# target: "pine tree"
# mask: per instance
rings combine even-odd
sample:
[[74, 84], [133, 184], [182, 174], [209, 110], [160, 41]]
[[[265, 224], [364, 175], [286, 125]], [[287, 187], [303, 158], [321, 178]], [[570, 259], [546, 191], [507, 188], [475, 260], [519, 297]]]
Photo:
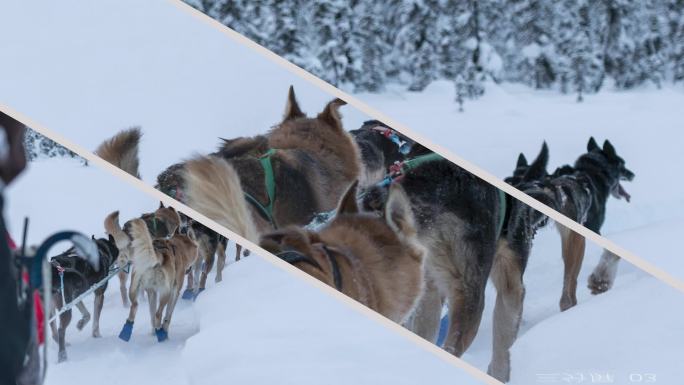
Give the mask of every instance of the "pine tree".
[[315, 0], [311, 7], [313, 11], [310, 18], [315, 38], [317, 64], [321, 68], [317, 71], [324, 79], [337, 86], [353, 80], [349, 76], [350, 54], [348, 45], [350, 41], [351, 29], [351, 10], [347, 2], [342, 0]]
[[361, 91], [378, 92], [388, 83], [401, 84], [414, 91], [421, 91], [431, 82], [438, 79], [452, 80], [464, 99], [475, 97], [483, 92], [483, 83], [490, 80], [523, 83], [539, 89], [557, 88], [564, 92], [577, 92], [578, 99], [601, 88], [606, 77], [613, 79], [616, 88], [629, 89], [645, 83], [660, 84], [667, 79], [684, 81], [684, 0], [430, 0], [382, 1], [360, 0], [185, 0], [190, 4], [236, 30], [333, 84]]
[[508, 65], [509, 73], [506, 78], [511, 81], [525, 83], [536, 88], [550, 88], [556, 80], [556, 74], [554, 70], [553, 51], [553, 43], [551, 36], [553, 23], [556, 19], [554, 11], [554, 2], [543, 0], [509, 0], [507, 4], [508, 13], [513, 24], [512, 28], [511, 39], [513, 54], [508, 56], [511, 61]]
[[385, 57], [389, 52], [385, 43], [378, 37], [383, 35], [383, 20], [377, 17], [383, 13], [378, 12], [378, 5], [371, 1], [358, 1], [352, 3], [354, 19], [350, 42], [351, 50], [359, 53], [358, 57], [353, 61], [350, 70], [350, 78], [354, 80], [355, 91], [379, 92], [386, 83]]
[[684, 81], [684, 0], [671, 0], [667, 7], [669, 22], [669, 43], [671, 47], [670, 60], [672, 69], [671, 70], [674, 81]]
[[412, 91], [421, 91], [432, 81], [437, 77], [439, 61], [436, 43], [436, 28], [438, 12], [437, 2], [429, 0], [414, 0], [402, 2], [399, 18], [402, 27], [398, 30], [395, 45], [399, 54], [403, 59], [402, 71], [406, 76], [409, 83], [408, 89]]

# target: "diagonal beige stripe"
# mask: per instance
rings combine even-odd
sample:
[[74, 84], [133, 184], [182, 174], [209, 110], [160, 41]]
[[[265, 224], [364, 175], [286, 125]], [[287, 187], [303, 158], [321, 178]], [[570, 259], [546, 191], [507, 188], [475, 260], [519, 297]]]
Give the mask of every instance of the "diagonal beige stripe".
[[684, 282], [678, 279], [649, 262], [592, 231], [520, 191], [472, 163], [462, 158], [443, 147], [427, 140], [419, 134], [348, 94], [281, 57], [271, 51], [179, 0], [167, 0], [172, 4], [223, 33], [233, 40], [246, 46], [324, 91], [341, 99], [374, 119], [380, 120], [431, 150], [436, 152], [461, 167], [551, 218], [561, 224], [610, 251], [667, 284], [679, 290], [684, 292]]
[[387, 328], [410, 340], [417, 345], [446, 362], [463, 370], [470, 375], [486, 384], [497, 385], [503, 385], [501, 383], [475, 367], [449, 353], [385, 317], [298, 269], [271, 254], [260, 247], [217, 223], [191, 208], [179, 202], [151, 186], [100, 158], [90, 151], [76, 144], [5, 105], [0, 104], [0, 110], [34, 130], [76, 153], [87, 160], [90, 164], [94, 164], [167, 205], [172, 207], [199, 221], [214, 231], [240, 244], [268, 262], [322, 290], [356, 311], [380, 323]]

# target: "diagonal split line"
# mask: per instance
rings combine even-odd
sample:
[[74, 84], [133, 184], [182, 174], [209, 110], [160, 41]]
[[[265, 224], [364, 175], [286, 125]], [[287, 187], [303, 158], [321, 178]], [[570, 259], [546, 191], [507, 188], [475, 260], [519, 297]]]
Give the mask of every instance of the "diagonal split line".
[[322, 90], [345, 101], [350, 105], [372, 118], [379, 120], [427, 148], [437, 153], [462, 168], [526, 204], [566, 227], [590, 240], [675, 289], [684, 292], [684, 282], [662, 269], [602, 236], [590, 230], [571, 219], [547, 206], [472, 163], [453, 153], [444, 147], [429, 140], [402, 124], [347, 93], [339, 89], [237, 32], [180, 0], [167, 0], [172, 4], [200, 21], [221, 32], [236, 42], [251, 49]]

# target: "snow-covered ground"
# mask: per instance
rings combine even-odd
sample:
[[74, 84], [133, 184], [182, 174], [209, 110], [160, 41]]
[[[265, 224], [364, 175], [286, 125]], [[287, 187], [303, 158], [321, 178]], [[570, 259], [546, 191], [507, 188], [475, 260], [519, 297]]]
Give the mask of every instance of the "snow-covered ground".
[[[163, 168], [193, 153], [212, 151], [218, 138], [262, 133], [281, 118], [287, 87], [293, 83], [304, 111], [317, 114], [331, 97], [308, 83], [240, 45], [166, 1], [105, 0], [97, 3], [68, 0], [60, 2], [3, 2], [0, 6], [0, 45], [7, 60], [0, 60], [0, 102], [91, 150], [122, 128], [140, 124], [145, 134], [141, 147], [142, 175], [149, 184]], [[228, 381], [239, 378], [250, 384], [290, 381], [285, 371], [304, 383], [305, 364], [327, 371], [328, 377], [310, 383], [350, 382], [351, 376], [364, 372], [368, 383], [432, 380], [447, 372], [421, 351], [400, 353], [410, 347], [372, 322], [364, 321], [316, 291], [255, 259], [229, 267], [225, 283], [210, 289], [195, 306], [183, 305], [173, 323], [179, 328], [169, 344], [157, 345], [141, 326], [130, 345], [122, 346], [115, 336], [126, 314], [110, 291], [103, 317], [103, 341], [94, 341], [70, 329], [72, 361], [51, 372], [51, 384], [73, 383], [75, 375], [114, 368], [122, 380], [137, 375], [168, 376], [170, 383]], [[358, 95], [370, 105], [498, 176], [508, 176], [520, 150], [533, 157], [544, 138], [551, 146], [551, 166], [573, 161], [584, 149], [589, 135], [611, 139], [638, 177], [626, 188], [632, 193], [633, 203], [610, 200], [605, 235], [682, 279], [684, 267], [677, 245], [684, 221], [684, 184], [677, 179], [684, 133], [678, 125], [684, 92], [673, 88], [587, 96], [584, 104], [576, 104], [573, 97], [509, 86], [491, 87], [483, 99], [465, 104], [466, 113], [458, 113], [450, 83], [438, 82], [419, 95], [391, 89], [380, 95]], [[562, 314], [558, 310], [562, 272], [558, 235], [550, 228], [539, 233], [526, 276], [527, 292], [521, 336], [513, 351], [513, 383], [527, 384], [560, 371], [610, 371], [621, 376], [637, 373], [656, 373], [660, 383], [672, 384], [680, 368], [668, 361], [683, 356], [684, 318], [682, 295], [627, 264], [621, 264], [615, 288], [605, 295], [593, 298], [583, 286], [601, 251], [591, 244], [580, 277], [579, 306]], [[73, 188], [85, 197], [60, 206], [65, 215], [54, 214], [39, 222], [37, 202], [58, 197], [54, 179], [62, 175], [55, 169], [34, 185], [12, 187], [25, 193], [10, 194], [12, 231], [20, 230], [20, 219], [27, 211], [33, 220], [32, 235], [65, 227], [102, 229], [101, 219], [123, 186], [94, 182], [91, 186], [110, 186], [103, 198], [88, 204], [84, 187], [92, 179], [73, 170]], [[481, 332], [463, 359], [485, 370], [490, 356], [493, 291], [490, 287]], [[344, 125], [351, 130], [367, 117], [350, 107], [343, 107]], [[131, 205], [132, 212], [156, 206], [149, 198]], [[449, 381], [457, 382], [460, 371], [448, 372]], [[301, 319], [314, 320], [311, 328], [301, 328]], [[147, 312], [140, 311], [143, 326]]]

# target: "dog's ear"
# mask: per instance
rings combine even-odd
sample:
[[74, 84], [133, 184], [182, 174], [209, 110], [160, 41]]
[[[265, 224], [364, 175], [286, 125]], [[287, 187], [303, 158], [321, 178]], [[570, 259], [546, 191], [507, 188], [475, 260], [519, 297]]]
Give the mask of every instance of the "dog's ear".
[[108, 234], [108, 240], [109, 242], [114, 244], [116, 245], [114, 238], [111, 234]]
[[587, 146], [587, 151], [590, 152], [594, 150], [600, 150], [600, 148], [595, 140], [592, 135], [589, 140]]
[[344, 129], [342, 127], [341, 116], [338, 110], [339, 107], [347, 104], [346, 102], [338, 98], [327, 104], [323, 111], [316, 118], [328, 124], [334, 128], [340, 130]]
[[94, 235], [91, 235], [91, 240], [96, 240], [96, 239]]
[[416, 233], [416, 228], [415, 221], [409, 199], [401, 186], [397, 184], [393, 184], [390, 188], [387, 202], [385, 206], [385, 219], [388, 225], [396, 232], [404, 235], [405, 236], [414, 236]]
[[359, 212], [357, 201], [357, 192], [358, 180], [355, 180], [350, 186], [340, 201], [337, 210], [337, 214], [354, 214]]
[[162, 201], [160, 201], [159, 209], [160, 207], [160, 209], [165, 207], [164, 206], [164, 205]]
[[547, 175], [547, 166], [549, 158], [549, 153], [547, 144], [544, 142], [539, 154], [531, 164], [525, 173], [524, 179], [529, 181], [532, 180], [537, 180], [542, 178]]
[[603, 146], [603, 152], [610, 158], [614, 158], [618, 156], [614, 147], [610, 142], [609, 140], [605, 140]]
[[517, 161], [516, 168], [525, 167], [528, 165], [528, 162], [524, 154], [522, 153], [520, 153]]
[[293, 86], [289, 87], [288, 95], [283, 121], [285, 121], [298, 118], [305, 117], [305, 115], [300, 108], [296, 99]]

